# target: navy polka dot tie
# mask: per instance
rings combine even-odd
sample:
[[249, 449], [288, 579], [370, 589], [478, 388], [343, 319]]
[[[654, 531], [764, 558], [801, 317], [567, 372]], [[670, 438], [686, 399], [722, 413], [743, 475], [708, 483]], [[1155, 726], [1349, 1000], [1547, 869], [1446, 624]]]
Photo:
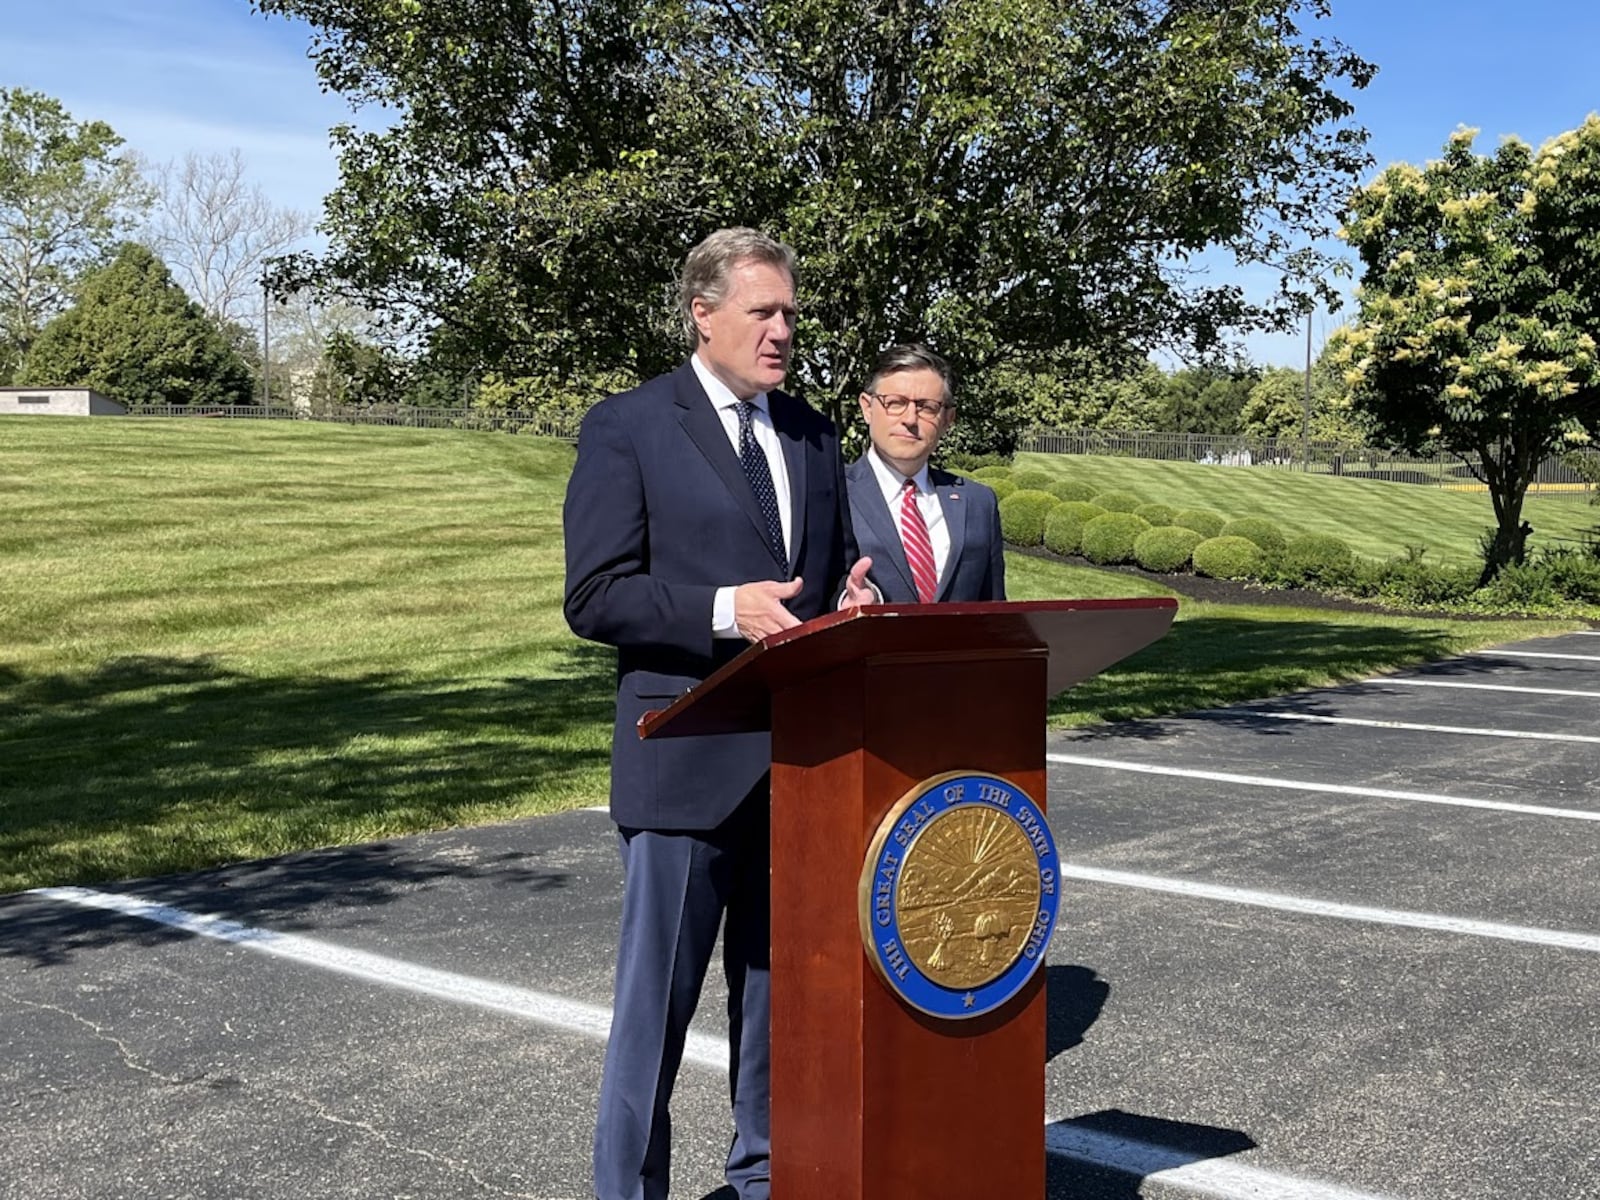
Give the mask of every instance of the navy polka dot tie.
[[748, 401], [740, 401], [737, 408], [739, 423], [739, 453], [742, 466], [758, 505], [766, 520], [770, 550], [780, 568], [787, 574], [788, 564], [778, 503], [767, 457], [754, 436], [753, 427], [754, 406]]

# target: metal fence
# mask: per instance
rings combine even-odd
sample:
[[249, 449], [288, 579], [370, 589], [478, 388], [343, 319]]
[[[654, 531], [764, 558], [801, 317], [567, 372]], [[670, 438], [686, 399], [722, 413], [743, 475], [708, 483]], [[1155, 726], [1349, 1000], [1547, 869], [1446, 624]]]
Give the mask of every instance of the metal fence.
[[149, 406], [130, 409], [129, 416], [148, 417], [223, 418], [261, 420], [304, 420], [342, 424], [441, 429], [462, 429], [542, 436], [572, 441], [577, 437], [577, 420], [522, 410], [480, 410], [456, 408], [421, 408], [397, 405], [371, 406], [323, 406], [308, 408], [281, 406]]
[[[1018, 449], [1035, 453], [1095, 455], [1299, 471], [1425, 485], [1449, 490], [1478, 491], [1485, 490], [1466, 464], [1454, 456], [1414, 457], [1370, 447], [1286, 438], [1081, 429], [1065, 431], [1034, 431], [1023, 439]], [[491, 431], [576, 440], [578, 419], [523, 410], [485, 410], [377, 405], [360, 407], [160, 406], [132, 408], [130, 416], [314, 421], [358, 425]], [[1591, 492], [1596, 484], [1568, 458], [1549, 458], [1540, 466], [1530, 492], [1550, 495]], [[1600, 450], [1589, 449], [1578, 452], [1594, 466], [1600, 466]]]
[[[1253, 438], [1240, 435], [1215, 435], [1082, 429], [1066, 431], [1036, 431], [1024, 438], [1018, 449], [1036, 453], [1093, 455], [1288, 470], [1425, 485], [1449, 490], [1482, 491], [1485, 487], [1462, 460], [1454, 456], [1415, 457], [1374, 448], [1327, 442], [1304, 442], [1298, 438]], [[1548, 459], [1541, 463], [1530, 491], [1543, 494], [1584, 493], [1595, 486], [1570, 457]], [[1589, 449], [1578, 452], [1593, 465], [1600, 465], [1600, 451]]]

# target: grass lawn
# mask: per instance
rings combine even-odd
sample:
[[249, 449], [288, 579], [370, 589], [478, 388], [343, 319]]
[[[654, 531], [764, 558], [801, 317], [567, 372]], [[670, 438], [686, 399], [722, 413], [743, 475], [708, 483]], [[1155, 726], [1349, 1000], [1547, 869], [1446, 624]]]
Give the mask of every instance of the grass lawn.
[[[576, 641], [561, 620], [560, 503], [573, 450], [562, 444], [502, 434], [199, 420], [14, 419], [0, 425], [0, 890], [148, 875], [452, 825], [495, 821], [604, 799], [614, 659], [609, 651]], [[1059, 725], [1164, 713], [1318, 684], [1570, 625], [1564, 622], [1475, 623], [1185, 604], [1169, 638], [1056, 702], [1052, 717]], [[1010, 590], [1016, 599], [1160, 593], [1139, 579], [1011, 555]]]
[[[1016, 458], [1017, 469], [1041, 469], [1061, 478], [1079, 480], [1102, 490], [1128, 490], [1149, 502], [1210, 509], [1230, 519], [1258, 515], [1278, 522], [1286, 534], [1327, 533], [1343, 537], [1358, 553], [1379, 559], [1404, 555], [1407, 546], [1426, 546], [1425, 561], [1479, 564], [1479, 536], [1494, 525], [1493, 509], [1487, 494], [1444, 491], [1434, 487], [1303, 473], [1289, 470], [1078, 455], [1019, 454]], [[1523, 515], [1534, 527], [1533, 548], [1600, 531], [1600, 509], [1588, 504], [1586, 495], [1528, 498]]]

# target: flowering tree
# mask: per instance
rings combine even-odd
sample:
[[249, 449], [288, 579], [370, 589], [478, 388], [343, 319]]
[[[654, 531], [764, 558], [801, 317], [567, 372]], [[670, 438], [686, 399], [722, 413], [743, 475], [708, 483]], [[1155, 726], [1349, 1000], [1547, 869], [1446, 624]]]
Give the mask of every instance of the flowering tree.
[[1508, 138], [1492, 156], [1473, 152], [1474, 130], [1460, 130], [1447, 142], [1443, 158], [1420, 169], [1407, 163], [1391, 167], [1352, 198], [1344, 235], [1360, 255], [1359, 322], [1339, 335], [1336, 354], [1352, 390], [1353, 408], [1373, 421], [1380, 435], [1412, 452], [1438, 449], [1457, 455], [1488, 488], [1498, 524], [1485, 556], [1484, 580], [1523, 558], [1529, 526], [1522, 520], [1523, 501], [1540, 463], [1553, 453], [1600, 438], [1600, 366], [1595, 337], [1600, 324], [1600, 120], [1592, 115], [1581, 127], [1558, 136], [1535, 152], [1523, 141]]

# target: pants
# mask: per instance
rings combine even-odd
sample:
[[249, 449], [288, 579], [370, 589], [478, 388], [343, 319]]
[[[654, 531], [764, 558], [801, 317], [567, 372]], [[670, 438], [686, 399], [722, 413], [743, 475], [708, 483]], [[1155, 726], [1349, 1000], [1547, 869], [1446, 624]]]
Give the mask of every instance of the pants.
[[720, 827], [707, 831], [619, 830], [624, 873], [624, 895], [611, 1032], [606, 1053], [594, 1148], [595, 1191], [598, 1200], [665, 1200], [669, 1189], [671, 1140], [669, 1104], [685, 1041], [724, 915], [723, 964], [729, 998], [730, 1087], [735, 1133], [725, 1173], [741, 1200], [769, 1200], [769, 1019], [770, 1015], [768, 798], [764, 786]]

